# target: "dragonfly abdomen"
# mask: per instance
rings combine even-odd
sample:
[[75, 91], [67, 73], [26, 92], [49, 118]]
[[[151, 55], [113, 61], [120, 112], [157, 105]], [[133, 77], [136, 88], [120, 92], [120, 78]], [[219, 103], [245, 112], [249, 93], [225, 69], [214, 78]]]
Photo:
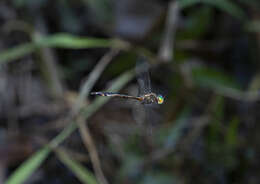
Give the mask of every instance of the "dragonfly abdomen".
[[91, 92], [91, 95], [107, 96], [110, 97], [116, 97], [128, 99], [133, 99], [141, 101], [144, 99], [141, 97], [132, 96], [123, 94], [116, 93], [110, 92]]
[[106, 92], [92, 92], [89, 94], [93, 95], [104, 96], [110, 96], [115, 94], [116, 93]]

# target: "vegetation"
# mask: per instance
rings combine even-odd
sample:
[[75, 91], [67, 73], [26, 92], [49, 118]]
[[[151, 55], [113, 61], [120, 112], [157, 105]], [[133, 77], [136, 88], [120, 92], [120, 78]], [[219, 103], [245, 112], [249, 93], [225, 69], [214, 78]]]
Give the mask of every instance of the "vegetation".
[[[104, 184], [135, 184], [224, 183], [260, 183], [258, 154], [260, 150], [258, 141], [260, 129], [258, 119], [260, 78], [259, 67], [260, 22], [259, 17], [260, 3], [256, 0], [202, 0], [142, 1], [132, 0], [114, 1], [104, 0], [90, 1], [56, 0], [1, 0], [0, 5], [0, 156], [0, 183], [13, 184], [69, 183]], [[135, 70], [136, 62], [140, 56], [144, 56], [150, 65], [150, 72], [153, 91], [165, 97], [164, 104], [143, 109], [131, 100], [90, 96], [90, 91], [106, 91], [137, 95], [138, 87]], [[140, 125], [142, 116], [146, 119]]]

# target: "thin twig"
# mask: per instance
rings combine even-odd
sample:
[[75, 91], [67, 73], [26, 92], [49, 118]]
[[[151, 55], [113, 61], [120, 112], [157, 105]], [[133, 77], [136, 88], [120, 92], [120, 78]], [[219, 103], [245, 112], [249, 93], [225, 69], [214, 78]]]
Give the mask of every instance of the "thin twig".
[[94, 69], [90, 74], [88, 79], [83, 85], [80, 91], [80, 93], [74, 106], [71, 111], [70, 116], [65, 120], [70, 121], [75, 118], [77, 119], [76, 122], [78, 125], [83, 142], [86, 148], [89, 152], [91, 161], [92, 162], [96, 177], [101, 184], [108, 184], [107, 180], [104, 175], [101, 166], [97, 151], [94, 143], [90, 134], [87, 126], [84, 121], [84, 119], [79, 113], [85, 99], [105, 68], [119, 52], [121, 50], [117, 49], [113, 49], [103, 56]]
[[175, 38], [175, 34], [177, 29], [177, 24], [179, 12], [179, 5], [178, 1], [174, 0], [172, 0], [169, 4], [168, 13], [166, 23], [164, 36], [159, 52], [158, 56], [159, 60], [166, 62], [168, 62], [172, 60], [173, 56], [173, 46]]
[[106, 67], [119, 52], [121, 50], [117, 49], [113, 49], [111, 50], [103, 56], [96, 66], [90, 74], [88, 79], [83, 85], [81, 88], [79, 96], [72, 110], [72, 114], [77, 114], [81, 108], [86, 97], [89, 93], [93, 87], [95, 83], [98, 79]]
[[[52, 96], [56, 98], [62, 98], [64, 91], [64, 85], [60, 77], [58, 68], [57, 61], [58, 60], [53, 50], [49, 48], [42, 48], [36, 50], [37, 55], [39, 58], [39, 67], [41, 71], [43, 77], [46, 81]], [[37, 18], [36, 24], [37, 32], [36, 30], [33, 36], [32, 34], [32, 39], [35, 40], [47, 34], [48, 30], [45, 22], [42, 16], [40, 14]]]
[[83, 118], [79, 117], [77, 121], [81, 137], [86, 148], [89, 152], [90, 158], [93, 165], [94, 171], [97, 178], [100, 183], [101, 184], [108, 184], [108, 182], [102, 170], [100, 161], [97, 150], [96, 149], [95, 144], [90, 134], [88, 127], [85, 122]]
[[[78, 98], [72, 110], [72, 114], [75, 115], [79, 112], [87, 95], [88, 95], [91, 90], [101, 74], [105, 68], [119, 52], [118, 48], [117, 50], [113, 49], [103, 56], [94, 69], [90, 74], [88, 79], [83, 85], [80, 91], [79, 97]], [[86, 148], [89, 152], [91, 161], [92, 162], [96, 177], [101, 184], [108, 184], [108, 182], [103, 173], [100, 162], [97, 150], [90, 134], [87, 126], [85, 123], [83, 118], [79, 115], [77, 122], [83, 142]]]
[[246, 92], [242, 91], [232, 88], [225, 87], [223, 88], [214, 90], [215, 93], [228, 98], [240, 101], [249, 102], [255, 102], [260, 100], [260, 95], [259, 91], [248, 91]]

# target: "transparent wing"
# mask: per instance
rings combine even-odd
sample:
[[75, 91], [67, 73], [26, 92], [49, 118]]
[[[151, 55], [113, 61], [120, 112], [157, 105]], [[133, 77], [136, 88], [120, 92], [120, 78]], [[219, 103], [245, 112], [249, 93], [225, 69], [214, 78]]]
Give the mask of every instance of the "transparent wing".
[[[153, 131], [153, 130], [160, 120], [159, 119], [158, 113], [156, 112], [158, 105], [154, 104], [145, 104], [135, 103], [134, 109], [133, 110], [134, 118], [137, 123], [138, 124], [146, 130], [146, 134], [151, 135]], [[139, 86], [139, 96], [141, 96], [145, 94], [148, 94], [152, 92], [151, 88], [151, 84], [149, 72], [150, 66], [146, 59], [142, 57], [137, 61], [136, 66], [136, 71], [137, 79]]]
[[143, 104], [139, 103], [138, 104], [137, 102], [133, 104], [133, 115], [134, 119], [138, 125], [142, 125], [142, 126], [144, 125], [146, 120], [145, 121], [146, 116], [146, 112], [145, 108]]
[[151, 135], [154, 131], [156, 128], [160, 123], [159, 122], [163, 119], [161, 119], [162, 117], [159, 112], [158, 105], [154, 104], [146, 104], [144, 105], [145, 107], [145, 121], [147, 129], [148, 136], [149, 135]]
[[142, 57], [137, 61], [136, 66], [136, 71], [137, 79], [139, 86], [139, 95], [142, 95], [147, 94], [152, 92], [151, 89], [151, 84], [150, 80], [149, 69], [150, 67], [148, 63], [145, 59], [146, 58]]
[[133, 116], [135, 121], [140, 128], [144, 130], [143, 134], [150, 135], [152, 135], [157, 126], [159, 125], [162, 117], [160, 115], [157, 110], [158, 110], [157, 108], [152, 105], [144, 105], [139, 103], [135, 103], [133, 109]]

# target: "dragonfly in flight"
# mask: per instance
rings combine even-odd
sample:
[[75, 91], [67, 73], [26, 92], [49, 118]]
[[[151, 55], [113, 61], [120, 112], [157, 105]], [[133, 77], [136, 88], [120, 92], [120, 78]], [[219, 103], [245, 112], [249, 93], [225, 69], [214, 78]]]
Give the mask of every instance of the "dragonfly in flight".
[[136, 71], [137, 79], [139, 86], [139, 94], [138, 96], [134, 96], [123, 94], [111, 92], [91, 92], [91, 95], [105, 96], [110, 97], [115, 97], [127, 99], [131, 99], [139, 101], [143, 104], [163, 104], [164, 102], [164, 98], [163, 96], [152, 92], [151, 87], [151, 83], [149, 73], [149, 66], [147, 62], [141, 61], [139, 62], [137, 62]]

